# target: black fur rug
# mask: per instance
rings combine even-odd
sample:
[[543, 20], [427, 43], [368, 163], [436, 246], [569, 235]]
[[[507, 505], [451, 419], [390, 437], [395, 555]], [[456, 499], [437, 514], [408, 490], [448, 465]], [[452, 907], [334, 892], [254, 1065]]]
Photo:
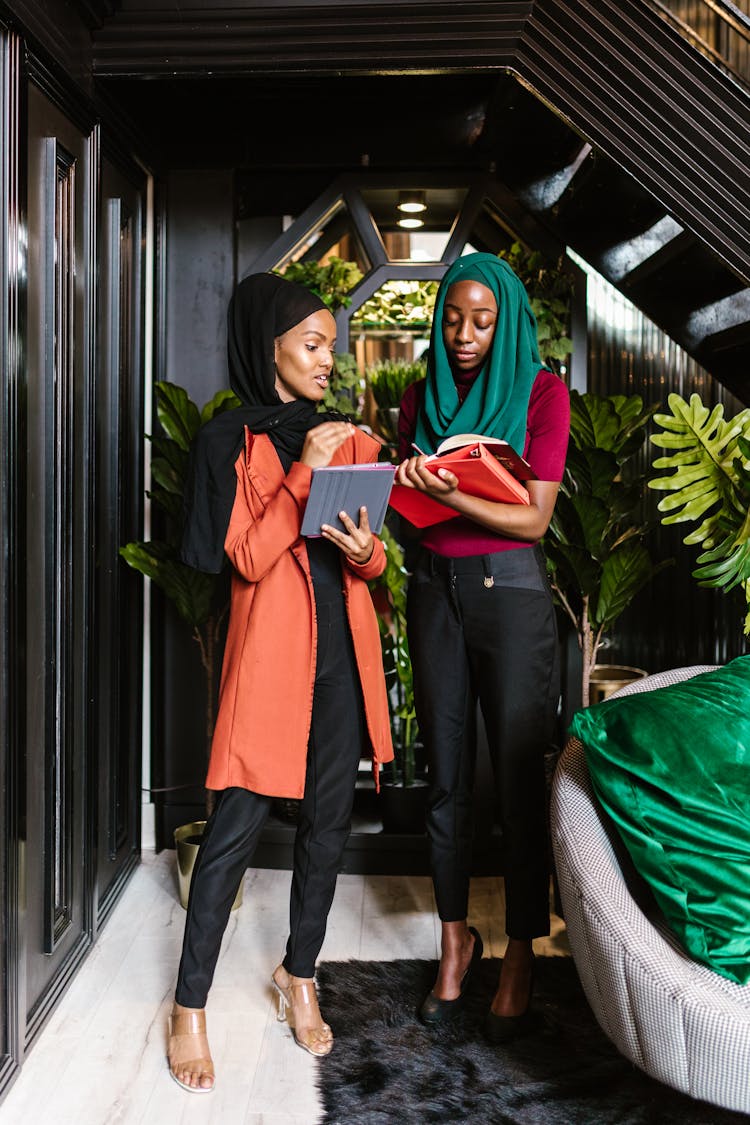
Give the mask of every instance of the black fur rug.
[[318, 969], [321, 1008], [336, 1036], [333, 1052], [319, 1063], [319, 1083], [327, 1125], [453, 1125], [459, 1121], [482, 1125], [684, 1125], [727, 1125], [750, 1121], [749, 1117], [697, 1102], [644, 1075], [615, 1050], [599, 1028], [587, 1004], [571, 958], [537, 958], [532, 1018], [528, 1034], [503, 1047], [492, 1047], [483, 1039], [482, 1024], [497, 983], [500, 961], [485, 958], [470, 985], [467, 1005], [455, 1023], [430, 1030], [420, 1025], [415, 1011], [435, 979], [436, 962], [412, 960], [388, 962], [324, 962]]

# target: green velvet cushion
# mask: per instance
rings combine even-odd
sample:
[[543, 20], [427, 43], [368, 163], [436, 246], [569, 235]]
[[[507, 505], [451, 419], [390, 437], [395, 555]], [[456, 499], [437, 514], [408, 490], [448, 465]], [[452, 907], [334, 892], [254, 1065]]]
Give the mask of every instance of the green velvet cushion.
[[647, 881], [670, 927], [693, 958], [739, 984], [750, 983], [750, 656], [740, 657], [723, 667], [670, 686], [605, 701], [575, 714], [570, 730], [583, 743], [593, 786], [601, 803], [616, 824], [637, 870]]

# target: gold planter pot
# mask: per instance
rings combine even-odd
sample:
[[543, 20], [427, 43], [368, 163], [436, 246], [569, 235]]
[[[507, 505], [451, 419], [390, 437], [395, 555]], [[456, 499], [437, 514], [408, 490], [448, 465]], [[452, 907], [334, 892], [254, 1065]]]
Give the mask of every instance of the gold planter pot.
[[[177, 858], [178, 885], [180, 902], [183, 908], [187, 908], [191, 880], [195, 861], [206, 821], [199, 821], [180, 826], [174, 832], [174, 836]], [[235, 910], [242, 904], [244, 878], [240, 883], [236, 896], [231, 909]]]
[[607, 698], [616, 691], [637, 679], [646, 677], [648, 673], [644, 670], [636, 667], [615, 665], [596, 665], [591, 673], [589, 689], [590, 695], [590, 703], [595, 704]]

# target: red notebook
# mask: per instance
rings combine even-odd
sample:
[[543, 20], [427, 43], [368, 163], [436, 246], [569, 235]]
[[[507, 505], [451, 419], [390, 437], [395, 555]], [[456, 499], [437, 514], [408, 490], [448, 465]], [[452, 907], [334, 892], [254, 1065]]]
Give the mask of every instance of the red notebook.
[[[438, 452], [427, 459], [426, 464], [435, 474], [441, 468], [447, 468], [458, 477], [460, 490], [474, 496], [499, 502], [530, 504], [529, 494], [524, 486], [488, 448], [490, 443], [476, 442], [444, 453]], [[391, 507], [417, 527], [426, 527], [455, 517], [460, 514], [426, 494], [395, 483], [389, 501]], [[504, 446], [504, 460], [517, 466], [527, 480], [535, 476], [528, 463], [518, 456], [507, 443], [492, 443]]]

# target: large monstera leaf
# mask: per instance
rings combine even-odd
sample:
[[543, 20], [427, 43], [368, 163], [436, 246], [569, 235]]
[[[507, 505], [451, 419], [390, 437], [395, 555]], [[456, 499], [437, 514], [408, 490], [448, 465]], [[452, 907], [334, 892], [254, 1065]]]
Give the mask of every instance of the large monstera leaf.
[[[658, 503], [658, 510], [667, 514], [661, 519], [664, 524], [703, 519], [700, 525], [685, 538], [685, 543], [712, 548], [721, 518], [744, 517], [747, 509], [747, 498], [738, 487], [743, 469], [743, 458], [739, 443], [741, 439], [750, 439], [750, 409], [743, 411], [729, 422], [724, 419], [724, 406], [718, 403], [711, 411], [703, 405], [698, 395], [693, 393], [689, 403], [673, 392], [667, 401], [673, 414], [657, 414], [654, 421], [666, 432], [651, 435], [651, 441], [655, 445], [672, 452], [653, 461], [653, 468], [674, 470], [667, 476], [656, 477], [648, 482], [651, 489], [673, 492]], [[739, 472], [734, 463], [739, 459]]]
[[[724, 407], [720, 404], [709, 410], [695, 393], [688, 403], [677, 394], [671, 394], [668, 401], [672, 413], [656, 415], [655, 420], [665, 431], [651, 436], [653, 444], [669, 451], [668, 455], [657, 458], [652, 465], [655, 469], [672, 471], [649, 481], [650, 488], [671, 493], [658, 503], [664, 525], [694, 520], [699, 525], [684, 537], [684, 543], [702, 547], [694, 575], [701, 585], [729, 589], [742, 584], [750, 605], [750, 409], [743, 410], [730, 420], [724, 419]], [[744, 631], [750, 632], [749, 612]]]

